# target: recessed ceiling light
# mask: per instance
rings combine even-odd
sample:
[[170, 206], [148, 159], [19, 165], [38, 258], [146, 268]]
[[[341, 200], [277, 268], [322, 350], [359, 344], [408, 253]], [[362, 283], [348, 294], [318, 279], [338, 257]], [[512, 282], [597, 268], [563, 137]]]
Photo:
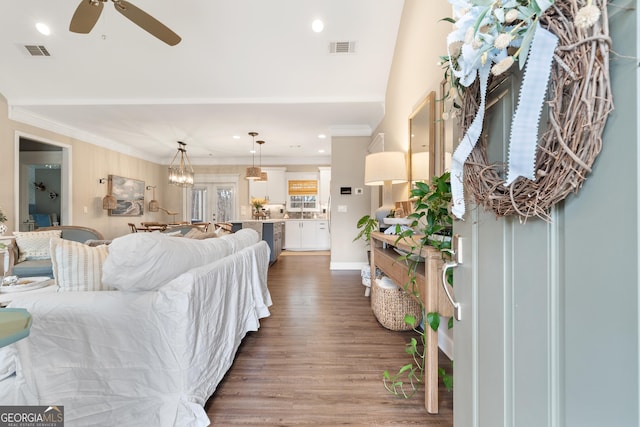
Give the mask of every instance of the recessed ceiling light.
[[255, 154], [256, 152], [256, 150], [252, 149], [249, 151], [251, 154]]
[[38, 31], [42, 34], [47, 36], [50, 35], [51, 32], [50, 27], [45, 24], [40, 22], [35, 24]]
[[233, 137], [231, 138], [236, 139], [240, 139], [240, 136], [238, 135], [233, 135]]
[[318, 137], [320, 139], [325, 139], [326, 137], [326, 135], [324, 134], [319, 134]]
[[324, 28], [324, 24], [322, 20], [318, 19], [317, 19], [312, 22], [312, 28], [314, 32], [318, 33], [322, 32]]
[[323, 153], [326, 151], [324, 149], [320, 149], [319, 148], [318, 153]]

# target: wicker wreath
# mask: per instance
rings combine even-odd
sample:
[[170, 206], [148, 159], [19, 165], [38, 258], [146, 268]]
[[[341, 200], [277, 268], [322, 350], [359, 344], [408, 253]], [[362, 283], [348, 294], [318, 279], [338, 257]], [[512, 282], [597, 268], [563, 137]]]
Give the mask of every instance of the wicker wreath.
[[[555, 4], [546, 11], [540, 20], [542, 26], [558, 36], [559, 42], [554, 54], [548, 100], [549, 113], [548, 124], [539, 142], [536, 160], [536, 181], [520, 177], [509, 186], [504, 186], [506, 164], [488, 164], [486, 138], [481, 138], [465, 163], [465, 186], [477, 204], [493, 211], [499, 216], [518, 215], [522, 221], [534, 216], [549, 221], [551, 207], [581, 187], [602, 147], [602, 134], [608, 114], [614, 109], [609, 77], [609, 50], [612, 42], [609, 36], [606, 0], [556, 0]], [[479, 85], [477, 81], [462, 94], [461, 107], [461, 127], [464, 133], [475, 117], [479, 104]], [[585, 30], [577, 28], [574, 22], [577, 11], [591, 3], [600, 9], [601, 17], [593, 26]]]

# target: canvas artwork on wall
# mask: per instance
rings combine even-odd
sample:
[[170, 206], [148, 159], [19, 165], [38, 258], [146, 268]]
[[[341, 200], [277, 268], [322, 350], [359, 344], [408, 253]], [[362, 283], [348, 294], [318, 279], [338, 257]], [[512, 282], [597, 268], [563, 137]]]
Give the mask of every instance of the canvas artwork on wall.
[[109, 215], [114, 216], [142, 216], [144, 212], [144, 192], [145, 188], [144, 181], [137, 180], [114, 175], [109, 175], [110, 193], [116, 198], [117, 204], [116, 209], [109, 210]]

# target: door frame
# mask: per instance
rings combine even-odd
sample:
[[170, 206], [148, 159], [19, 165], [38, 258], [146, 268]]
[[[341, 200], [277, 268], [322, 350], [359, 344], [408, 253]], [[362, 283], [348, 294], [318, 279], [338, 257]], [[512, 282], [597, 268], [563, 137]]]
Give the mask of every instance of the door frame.
[[60, 196], [61, 202], [60, 225], [65, 225], [73, 224], [73, 194], [71, 186], [72, 180], [72, 146], [39, 136], [20, 131], [15, 131], [14, 138], [14, 230], [20, 230], [20, 223], [25, 219], [20, 217], [20, 200], [21, 188], [25, 184], [22, 178], [22, 171], [20, 159], [20, 142], [21, 138], [29, 139], [41, 143], [55, 146], [62, 148], [61, 173], [61, 192]]

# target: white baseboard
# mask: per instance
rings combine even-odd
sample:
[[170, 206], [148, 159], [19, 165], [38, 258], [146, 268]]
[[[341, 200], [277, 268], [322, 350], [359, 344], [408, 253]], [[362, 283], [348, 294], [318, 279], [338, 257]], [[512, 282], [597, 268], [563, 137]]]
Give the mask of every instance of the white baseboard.
[[441, 321], [440, 326], [438, 332], [438, 343], [439, 347], [447, 357], [451, 360], [453, 360], [454, 350], [454, 342], [452, 334], [453, 331], [448, 329], [447, 325], [449, 318], [447, 317], [441, 317]]
[[331, 262], [330, 265], [330, 270], [357, 270], [359, 271], [364, 267], [368, 265], [366, 262]]

